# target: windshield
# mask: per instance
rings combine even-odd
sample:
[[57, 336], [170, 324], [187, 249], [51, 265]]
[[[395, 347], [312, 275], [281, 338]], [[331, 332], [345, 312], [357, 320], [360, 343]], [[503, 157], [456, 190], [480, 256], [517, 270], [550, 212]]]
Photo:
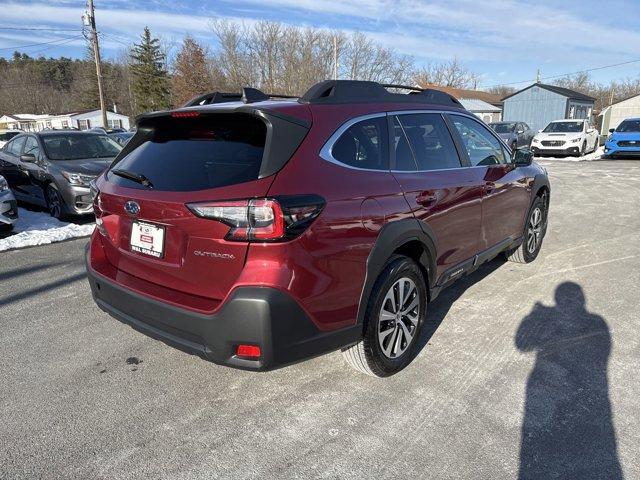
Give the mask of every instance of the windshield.
[[616, 132], [640, 132], [640, 119], [635, 119], [633, 120], [626, 120], [621, 123], [616, 129]]
[[568, 121], [566, 122], [552, 122], [542, 131], [546, 132], [571, 133], [577, 133], [582, 132], [583, 128], [583, 122]]
[[[144, 141], [112, 167], [119, 170], [126, 170], [136, 175], [144, 175], [152, 184], [157, 191], [196, 191], [258, 180], [266, 139], [266, 125], [262, 120], [243, 114], [223, 114], [219, 116], [180, 119], [166, 118], [158, 118], [154, 123], [153, 128]], [[114, 183], [131, 188], [141, 188], [140, 184], [121, 176], [109, 175], [109, 180]]]
[[119, 153], [122, 148], [119, 144], [106, 135], [94, 134], [71, 134], [67, 135], [61, 134], [51, 135], [42, 137], [45, 151], [49, 160], [74, 160], [92, 158], [109, 158], [114, 157]]
[[495, 132], [500, 133], [511, 133], [514, 129], [516, 124], [514, 123], [497, 123], [493, 124], [489, 124], [494, 130]]

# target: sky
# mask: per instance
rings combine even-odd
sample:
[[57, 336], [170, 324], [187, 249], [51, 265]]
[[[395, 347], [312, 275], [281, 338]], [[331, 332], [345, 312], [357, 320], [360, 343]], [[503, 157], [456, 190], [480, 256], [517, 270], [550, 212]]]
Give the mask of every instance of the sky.
[[[215, 49], [215, 39], [210, 27], [211, 19], [228, 19], [250, 23], [265, 19], [295, 25], [363, 32], [380, 44], [412, 57], [417, 65], [446, 61], [456, 57], [481, 77], [481, 87], [507, 84], [519, 89], [534, 81], [538, 68], [543, 78], [609, 65], [638, 60], [634, 63], [591, 72], [592, 80], [604, 82], [640, 76], [640, 0], [446, 0], [357, 0], [347, 1], [313, 0], [95, 0], [97, 27], [102, 34], [101, 47], [105, 58], [120, 56], [128, 44], [137, 40], [144, 26], [149, 26], [152, 33], [177, 46], [187, 33]], [[31, 55], [84, 57], [87, 45], [81, 35], [81, 17], [86, 8], [84, 1], [64, 0], [32, 1], [0, 0], [0, 56], [10, 57], [17, 46], [31, 45], [18, 49]]]

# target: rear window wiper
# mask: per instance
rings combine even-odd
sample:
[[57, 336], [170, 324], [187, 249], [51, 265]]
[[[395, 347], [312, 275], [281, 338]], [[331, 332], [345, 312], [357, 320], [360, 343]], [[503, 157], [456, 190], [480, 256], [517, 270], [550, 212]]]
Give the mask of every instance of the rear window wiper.
[[126, 170], [122, 169], [112, 169], [111, 173], [138, 183], [148, 188], [152, 189], [154, 188], [152, 183], [147, 177], [142, 174], [140, 174]]

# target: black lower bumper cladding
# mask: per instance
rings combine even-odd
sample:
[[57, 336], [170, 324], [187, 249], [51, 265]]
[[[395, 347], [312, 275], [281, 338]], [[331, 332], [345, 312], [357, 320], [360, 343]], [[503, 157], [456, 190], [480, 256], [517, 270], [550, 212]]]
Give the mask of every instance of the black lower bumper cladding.
[[[87, 274], [94, 300], [102, 310], [139, 331], [179, 349], [219, 364], [249, 370], [270, 370], [300, 361], [354, 344], [361, 338], [362, 328], [356, 325], [348, 328], [330, 332], [320, 331], [293, 298], [286, 293], [273, 288], [261, 287], [241, 287], [236, 289], [215, 314], [206, 315], [173, 306], [139, 294], [120, 286], [93, 270], [87, 261]], [[261, 350], [261, 358], [254, 360], [235, 356], [236, 349], [239, 344], [259, 345]]]

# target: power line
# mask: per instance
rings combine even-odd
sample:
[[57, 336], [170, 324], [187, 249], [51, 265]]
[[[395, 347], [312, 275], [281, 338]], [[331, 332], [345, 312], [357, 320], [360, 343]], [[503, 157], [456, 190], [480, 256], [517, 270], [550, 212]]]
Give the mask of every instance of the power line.
[[[595, 67], [583, 70], [573, 72], [550, 76], [540, 77], [540, 80], [547, 80], [561, 78], [582, 73], [587, 73], [600, 70], [636, 63], [640, 62], [640, 59], [632, 60], [603, 66]], [[505, 83], [492, 85], [483, 87], [484, 89], [506, 86], [528, 83], [531, 83], [531, 79], [521, 81]]]
[[69, 28], [51, 28], [39, 27], [35, 28], [27, 27], [0, 27], [0, 30], [24, 31], [45, 31], [76, 32], [80, 30], [79, 28], [67, 29]]
[[78, 39], [83, 37], [83, 35], [79, 35], [72, 37], [67, 37], [47, 42], [32, 44], [23, 45], [10, 47], [4, 47], [0, 48], [0, 50], [16, 50], [33, 47], [45, 45], [49, 45], [59, 43], [63, 43], [67, 41]]

